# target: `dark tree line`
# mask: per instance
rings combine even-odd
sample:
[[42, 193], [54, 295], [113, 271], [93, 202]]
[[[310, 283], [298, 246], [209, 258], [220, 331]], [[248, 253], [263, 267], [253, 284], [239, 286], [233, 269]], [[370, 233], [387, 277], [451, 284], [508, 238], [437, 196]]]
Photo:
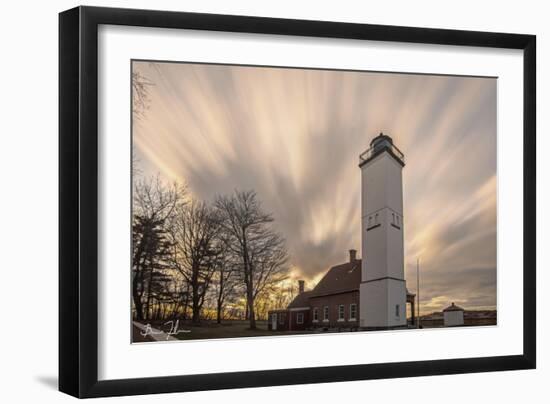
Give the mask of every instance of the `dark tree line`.
[[177, 318], [188, 319], [195, 323], [214, 316], [219, 323], [225, 316], [234, 317], [236, 306], [244, 304], [244, 317], [249, 321], [251, 330], [256, 328], [257, 308], [265, 315], [266, 307], [278, 285], [288, 277], [288, 256], [284, 239], [273, 229], [273, 216], [264, 211], [255, 191], [236, 191], [229, 195], [219, 196], [210, 204], [192, 198], [185, 188], [177, 184], [166, 186], [157, 179], [137, 181], [134, 188], [133, 219], [132, 295], [135, 320], [139, 321], [155, 319]]
[[133, 249], [132, 264], [133, 268], [132, 291], [136, 317], [139, 321], [148, 317], [154, 300], [161, 301], [165, 299], [166, 287], [170, 280], [167, 276], [171, 254], [172, 238], [169, 232], [170, 224], [173, 220], [179, 202], [184, 191], [176, 186], [166, 189], [158, 179], [138, 182], [134, 191], [134, 206], [132, 230], [132, 241]]

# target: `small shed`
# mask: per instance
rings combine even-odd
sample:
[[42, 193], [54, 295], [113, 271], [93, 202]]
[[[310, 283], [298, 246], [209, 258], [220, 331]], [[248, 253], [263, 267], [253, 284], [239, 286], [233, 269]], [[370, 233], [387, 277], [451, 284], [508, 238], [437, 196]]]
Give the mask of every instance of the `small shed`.
[[445, 327], [460, 326], [464, 325], [464, 309], [458, 306], [457, 307], [454, 302], [451, 305], [443, 310], [444, 324]]

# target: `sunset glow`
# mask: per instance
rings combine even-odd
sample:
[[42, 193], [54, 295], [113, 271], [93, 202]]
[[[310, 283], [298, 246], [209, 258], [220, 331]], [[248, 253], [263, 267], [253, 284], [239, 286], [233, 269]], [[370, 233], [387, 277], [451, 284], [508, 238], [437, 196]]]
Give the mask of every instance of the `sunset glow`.
[[266, 210], [273, 213], [277, 229], [284, 235], [291, 259], [291, 278], [307, 280], [307, 286], [313, 286], [330, 267], [348, 260], [348, 249], [361, 250], [359, 154], [367, 149], [372, 138], [382, 131], [390, 135], [405, 157], [406, 166], [403, 170], [404, 194], [405, 274], [409, 291], [416, 293], [416, 260], [420, 258], [422, 311], [426, 313], [441, 309], [452, 301], [469, 309], [494, 309], [496, 305], [496, 173], [496, 79], [440, 76], [171, 63], [134, 62], [133, 68], [149, 81], [147, 108], [143, 116], [134, 119], [133, 141], [137, 168], [142, 176], [160, 175], [164, 180], [185, 182], [193, 196], [210, 202], [217, 194], [231, 193], [235, 189], [254, 189]]

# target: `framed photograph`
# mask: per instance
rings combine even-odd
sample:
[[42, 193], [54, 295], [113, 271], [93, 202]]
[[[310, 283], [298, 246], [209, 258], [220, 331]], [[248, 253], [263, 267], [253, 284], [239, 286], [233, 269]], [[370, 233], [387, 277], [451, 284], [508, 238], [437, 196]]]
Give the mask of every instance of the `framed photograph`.
[[536, 368], [535, 68], [536, 40], [532, 35], [479, 32], [175, 12], [78, 7], [61, 13], [59, 18], [60, 254], [59, 390], [78, 398], [480, 372]]

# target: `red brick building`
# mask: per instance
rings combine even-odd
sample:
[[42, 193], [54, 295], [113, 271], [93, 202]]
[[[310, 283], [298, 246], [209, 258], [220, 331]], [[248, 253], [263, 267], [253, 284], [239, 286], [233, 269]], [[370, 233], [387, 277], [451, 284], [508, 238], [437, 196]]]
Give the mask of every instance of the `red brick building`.
[[[359, 288], [361, 281], [361, 259], [356, 258], [356, 250], [350, 250], [350, 257], [348, 262], [331, 267], [318, 284], [310, 291], [304, 291], [304, 281], [299, 281], [299, 293], [293, 300], [286, 309], [274, 310], [269, 312], [268, 329], [276, 331], [297, 331], [316, 328], [336, 329], [359, 329]], [[407, 303], [411, 304], [412, 321], [414, 324], [414, 301], [415, 295], [407, 292]]]

